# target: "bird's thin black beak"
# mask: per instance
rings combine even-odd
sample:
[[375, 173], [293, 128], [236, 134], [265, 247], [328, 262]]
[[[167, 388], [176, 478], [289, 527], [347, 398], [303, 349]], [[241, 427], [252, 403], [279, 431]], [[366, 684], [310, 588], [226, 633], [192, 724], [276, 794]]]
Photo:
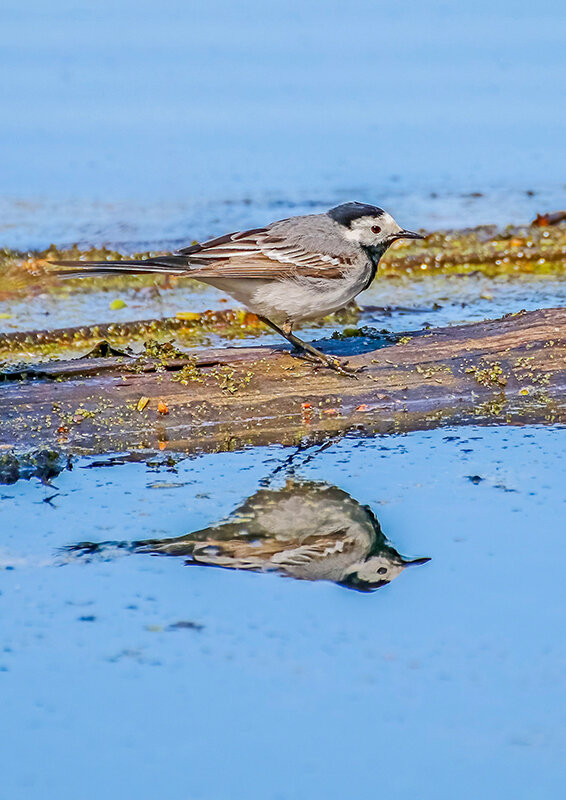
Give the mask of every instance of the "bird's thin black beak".
[[425, 237], [419, 233], [407, 230], [402, 230], [393, 236], [395, 239], [399, 239], [403, 238], [408, 239], [424, 239]]
[[421, 557], [423, 558], [419, 558], [410, 560], [404, 560], [403, 565], [404, 566], [421, 565], [426, 563], [430, 561], [432, 559], [429, 557]]

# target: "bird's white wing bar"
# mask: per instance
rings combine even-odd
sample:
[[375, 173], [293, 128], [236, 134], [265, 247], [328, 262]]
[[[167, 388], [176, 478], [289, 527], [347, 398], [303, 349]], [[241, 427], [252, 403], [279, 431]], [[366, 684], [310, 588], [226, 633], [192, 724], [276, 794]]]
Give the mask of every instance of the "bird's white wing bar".
[[267, 232], [267, 228], [259, 228], [245, 231], [240, 231], [232, 233], [178, 250], [175, 254], [186, 256], [191, 259], [209, 261], [223, 259], [244, 254], [255, 251], [260, 252], [258, 237]]
[[296, 247], [282, 247], [278, 248], [263, 249], [262, 252], [270, 259], [283, 263], [295, 264], [297, 267], [306, 266], [318, 267], [323, 269], [328, 265], [340, 266], [344, 263], [340, 258], [334, 257], [326, 254], [316, 253], [311, 253]]
[[323, 560], [329, 556], [351, 552], [355, 547], [355, 542], [349, 535], [344, 538], [339, 538], [335, 540], [329, 537], [319, 542], [315, 542], [287, 549], [273, 555], [271, 559], [272, 563], [285, 567], [286, 566], [290, 567], [314, 563]]

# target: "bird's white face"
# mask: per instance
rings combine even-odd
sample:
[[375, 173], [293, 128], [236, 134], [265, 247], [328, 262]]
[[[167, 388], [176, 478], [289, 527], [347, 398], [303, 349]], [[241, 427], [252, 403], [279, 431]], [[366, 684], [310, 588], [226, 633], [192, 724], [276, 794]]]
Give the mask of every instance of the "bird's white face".
[[404, 233], [410, 233], [403, 230], [389, 213], [384, 212], [378, 216], [367, 216], [361, 217], [352, 221], [350, 228], [345, 228], [343, 234], [348, 240], [353, 241], [365, 247], [381, 247], [385, 248], [398, 238], [404, 238]]
[[430, 561], [429, 557], [406, 560], [397, 553], [392, 551], [388, 553], [384, 552], [368, 558], [364, 561], [356, 563], [340, 582], [348, 587], [362, 591], [373, 591], [388, 583], [400, 575], [407, 566], [414, 565], [420, 565]]
[[368, 558], [365, 562], [357, 566], [356, 575], [359, 580], [376, 586], [389, 582], [401, 574], [406, 565], [401, 559], [397, 560], [385, 555], [379, 555]]

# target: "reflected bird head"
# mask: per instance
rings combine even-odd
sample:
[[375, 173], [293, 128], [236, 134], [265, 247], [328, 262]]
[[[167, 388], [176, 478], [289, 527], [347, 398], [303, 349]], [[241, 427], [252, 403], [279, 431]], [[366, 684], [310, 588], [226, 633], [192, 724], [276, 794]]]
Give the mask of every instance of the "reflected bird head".
[[400, 575], [407, 566], [427, 563], [431, 559], [427, 557], [409, 560], [403, 558], [392, 548], [387, 548], [388, 552], [384, 552], [378, 555], [370, 557], [360, 564], [354, 566], [352, 570], [347, 572], [340, 584], [349, 588], [364, 592], [371, 592], [387, 584]]

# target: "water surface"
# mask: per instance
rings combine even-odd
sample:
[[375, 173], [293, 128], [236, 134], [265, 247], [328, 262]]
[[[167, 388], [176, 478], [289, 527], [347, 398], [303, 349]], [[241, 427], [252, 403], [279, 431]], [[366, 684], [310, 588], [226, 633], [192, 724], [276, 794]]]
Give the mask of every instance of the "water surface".
[[[46, 486], [34, 480], [1, 488], [3, 650], [0, 654], [3, 786], [9, 798], [99, 798], [102, 794], [178, 798], [249, 798], [335, 797], [379, 791], [403, 798], [501, 797], [554, 799], [564, 793], [566, 650], [560, 632], [566, 623], [563, 596], [565, 514], [563, 428], [483, 428], [471, 427], [364, 440], [346, 439], [320, 452], [297, 453], [277, 447], [186, 459], [174, 466], [163, 464], [164, 454], [151, 455], [151, 462], [93, 466], [94, 459], [81, 459]], [[176, 537], [213, 525], [266, 484], [283, 487], [291, 469], [295, 479], [333, 485], [370, 509], [397, 552], [433, 560], [406, 570], [373, 593], [355, 592], [329, 581], [309, 581], [211, 566], [185, 566], [184, 560], [109, 548], [87, 558], [62, 549], [82, 541], [134, 540]]]
[[350, 5], [336, 0], [232, 3], [224, 0], [202, 3], [168, 0], [157, 5], [132, 0], [87, 2], [25, 0], [5, 4], [0, 32], [0, 100], [3, 121], [0, 131], [0, 244], [24, 249], [79, 240], [88, 245], [105, 241], [143, 250], [165, 241], [205, 237], [354, 199], [376, 202], [390, 208], [408, 229], [529, 221], [537, 211], [564, 207], [566, 107], [557, 91], [566, 79], [563, 39], [566, 10], [561, 4], [520, 0], [479, 0], [472, 5], [406, 0], [402, 4], [359, 0]]

